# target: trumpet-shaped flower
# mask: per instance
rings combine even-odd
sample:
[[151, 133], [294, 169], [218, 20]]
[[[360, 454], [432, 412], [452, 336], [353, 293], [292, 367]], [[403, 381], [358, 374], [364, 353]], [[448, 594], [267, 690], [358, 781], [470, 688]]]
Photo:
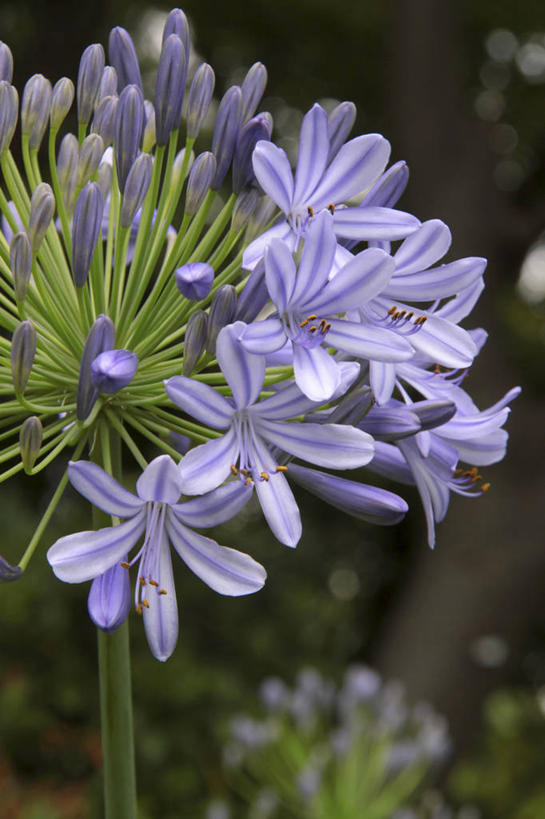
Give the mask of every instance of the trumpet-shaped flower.
[[[69, 479], [73, 486], [94, 505], [108, 514], [127, 519], [124, 523], [94, 531], [86, 531], [62, 537], [50, 547], [47, 557], [57, 577], [65, 582], [78, 583], [99, 577], [118, 564], [126, 569], [138, 562], [138, 580], [135, 590], [135, 607], [143, 616], [146, 635], [152, 652], [157, 659], [164, 661], [170, 656], [176, 644], [178, 632], [178, 615], [169, 545], [169, 541], [189, 568], [215, 591], [228, 596], [239, 596], [255, 592], [263, 586], [266, 576], [264, 568], [245, 553], [220, 545], [213, 540], [193, 531], [193, 527], [209, 528], [233, 517], [248, 500], [252, 489], [237, 481], [228, 483], [214, 492], [179, 504], [183, 481], [175, 462], [166, 454], [153, 459], [138, 479], [134, 495], [97, 465], [86, 461], [70, 462]], [[138, 551], [128, 562], [126, 557], [143, 535], [145, 540]], [[115, 584], [111, 594], [117, 594], [119, 590]]]

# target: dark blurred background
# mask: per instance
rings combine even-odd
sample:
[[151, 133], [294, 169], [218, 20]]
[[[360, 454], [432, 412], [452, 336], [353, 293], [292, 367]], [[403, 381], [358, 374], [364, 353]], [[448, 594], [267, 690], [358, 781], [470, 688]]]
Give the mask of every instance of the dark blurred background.
[[[412, 505], [406, 523], [392, 530], [375, 529], [340, 515], [301, 492], [305, 534], [295, 553], [275, 543], [252, 509], [217, 534], [224, 542], [245, 548], [266, 564], [270, 576], [265, 590], [255, 597], [232, 600], [217, 597], [178, 564], [182, 638], [166, 667], [153, 661], [136, 617], [132, 625], [138, 773], [143, 817], [198, 816], [206, 794], [223, 788], [218, 761], [223, 724], [232, 711], [246, 707], [263, 676], [276, 673], [289, 681], [300, 666], [313, 665], [337, 677], [349, 661], [364, 661], [406, 684], [410, 700], [428, 699], [449, 719], [455, 751], [443, 781], [453, 800], [473, 800], [487, 817], [540, 818], [543, 803], [545, 721], [545, 552], [543, 548], [545, 344], [545, 10], [538, 0], [390, 0], [212, 2], [188, 0], [183, 7], [192, 24], [194, 48], [215, 69], [220, 93], [258, 59], [267, 64], [270, 84], [262, 107], [275, 115], [275, 138], [292, 151], [302, 115], [316, 99], [327, 106], [346, 98], [358, 104], [357, 132], [379, 131], [391, 139], [393, 160], [406, 159], [412, 176], [401, 206], [424, 219], [438, 216], [450, 225], [454, 238], [450, 258], [468, 255], [488, 256], [487, 286], [471, 325], [484, 325], [490, 338], [465, 384], [481, 408], [492, 404], [515, 383], [524, 386], [509, 422], [510, 444], [506, 461], [485, 471], [492, 490], [480, 500], [454, 498], [433, 554], [426, 545], [424, 520], [416, 493], [402, 492]], [[87, 588], [60, 585], [50, 574], [41, 550], [21, 582], [2, 587], [0, 618], [0, 816], [45, 819], [100, 816], [100, 763], [95, 634], [86, 612]], [[81, 51], [92, 42], [107, 44], [108, 29], [119, 23], [133, 34], [152, 91], [162, 26], [169, 5], [119, 1], [78, 4], [16, 0], [0, 3], [0, 36], [13, 50], [18, 91], [32, 73], [76, 78]], [[55, 473], [2, 486], [3, 555], [16, 563], [55, 484]], [[89, 510], [73, 493], [53, 521], [44, 546], [62, 534], [87, 527]]]

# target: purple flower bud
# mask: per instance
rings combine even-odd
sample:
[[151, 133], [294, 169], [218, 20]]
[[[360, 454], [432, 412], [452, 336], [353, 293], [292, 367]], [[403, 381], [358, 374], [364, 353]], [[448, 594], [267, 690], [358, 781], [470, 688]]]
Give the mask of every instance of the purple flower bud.
[[402, 195], [407, 185], [409, 177], [409, 171], [408, 167], [404, 161], [398, 161], [382, 175], [362, 201], [361, 206], [368, 206], [393, 207]]
[[113, 142], [115, 134], [116, 114], [118, 103], [118, 99], [117, 95], [111, 95], [109, 96], [104, 96], [97, 105], [93, 119], [92, 126], [92, 131], [97, 134], [102, 138], [103, 144], [106, 147], [110, 146]]
[[17, 90], [6, 81], [0, 81], [0, 152], [6, 150], [11, 144], [17, 123], [19, 102]]
[[353, 389], [341, 399], [339, 403], [331, 413], [327, 415], [326, 422], [333, 423], [355, 425], [367, 417], [373, 406], [374, 402], [373, 392], [369, 386], [364, 386], [357, 389]]
[[77, 287], [81, 287], [86, 283], [96, 246], [99, 236], [102, 222], [103, 208], [102, 194], [98, 183], [92, 182], [85, 185], [76, 201], [72, 226], [72, 262], [74, 282]]
[[208, 329], [208, 316], [203, 310], [197, 310], [188, 320], [185, 334], [182, 371], [183, 376], [190, 376], [195, 366], [203, 354], [206, 344]]
[[196, 72], [194, 76], [189, 90], [186, 119], [187, 135], [190, 138], [196, 138], [198, 135], [208, 112], [214, 89], [215, 83], [215, 77], [214, 72], [210, 65], [203, 63]]
[[13, 566], [7, 562], [4, 558], [0, 556], [0, 582], [10, 582], [14, 581], [18, 579], [22, 576], [22, 569], [18, 566]]
[[53, 87], [50, 114], [50, 126], [53, 131], [57, 131], [60, 127], [65, 119], [72, 105], [74, 98], [74, 84], [68, 77], [61, 77]]
[[259, 191], [254, 187], [246, 187], [238, 196], [234, 206], [231, 221], [231, 229], [234, 233], [238, 233], [246, 228], [251, 216], [260, 203], [261, 195]]
[[139, 152], [144, 126], [144, 103], [142, 93], [136, 85], [132, 84], [126, 86], [120, 95], [116, 113], [115, 138], [114, 148], [116, 165], [120, 191], [123, 192], [128, 174]]
[[207, 353], [215, 354], [217, 336], [222, 329], [233, 321], [235, 313], [237, 296], [235, 287], [232, 285], [223, 285], [215, 293], [210, 306], [208, 324], [208, 330], [206, 346]]
[[24, 300], [30, 279], [31, 275], [32, 259], [32, 249], [29, 238], [25, 232], [19, 232], [12, 237], [10, 244], [10, 266], [13, 274], [15, 295], [18, 301]]
[[112, 66], [106, 65], [103, 70], [97, 97], [97, 101], [101, 101], [105, 96], [117, 96], [118, 79], [116, 69]]
[[76, 397], [76, 415], [79, 421], [84, 421], [91, 411], [98, 397], [98, 391], [92, 380], [92, 363], [101, 352], [113, 349], [115, 342], [115, 328], [110, 318], [101, 313], [92, 325], [87, 336], [81, 357], [79, 378]]
[[244, 188], [253, 183], [255, 176], [252, 164], [252, 156], [256, 143], [261, 140], [269, 141], [272, 129], [272, 120], [264, 113], [253, 118], [243, 125], [236, 140], [233, 162], [233, 191], [238, 194]]
[[241, 85], [242, 99], [242, 122], [244, 122], [253, 116], [262, 98], [267, 82], [267, 71], [265, 66], [260, 62], [256, 62], [251, 67], [247, 73]]
[[55, 209], [55, 198], [51, 187], [46, 183], [40, 183], [35, 188], [31, 198], [28, 233], [33, 252], [37, 252], [51, 222]]
[[156, 144], [156, 130], [155, 109], [153, 103], [148, 100], [144, 100], [145, 123], [142, 141], [142, 150], [145, 152], [150, 152]]
[[34, 326], [31, 321], [27, 320], [17, 325], [13, 333], [10, 352], [11, 370], [13, 384], [16, 395], [20, 395], [24, 393], [32, 368], [36, 351], [36, 331]]
[[128, 85], [136, 85], [143, 94], [143, 89], [139, 65], [133, 42], [128, 32], [123, 27], [116, 27], [111, 30], [109, 37], [108, 49], [110, 62], [117, 72], [118, 84], [118, 94]]
[[250, 242], [264, 231], [271, 221], [276, 212], [276, 204], [267, 196], [263, 196], [260, 203], [252, 215], [249, 222], [245, 238], [246, 242]]
[[107, 162], [102, 162], [99, 166], [97, 175], [99, 180], [97, 180], [101, 190], [103, 202], [105, 202], [111, 190], [113, 171], [112, 166]]
[[63, 138], [60, 144], [57, 160], [57, 171], [59, 183], [63, 195], [63, 199], [66, 207], [70, 210], [72, 209], [74, 192], [75, 192], [76, 176], [79, 156], [78, 139], [72, 134], [66, 134]]
[[125, 349], [107, 350], [99, 354], [91, 364], [91, 380], [100, 393], [114, 394], [128, 385], [135, 376], [138, 366], [138, 358], [135, 353]]
[[188, 452], [192, 445], [191, 439], [187, 436], [171, 431], [169, 431], [168, 437], [170, 445], [174, 447], [179, 454], [184, 455]]
[[335, 157], [346, 140], [354, 124], [357, 112], [356, 107], [352, 102], [345, 101], [335, 107], [328, 117], [328, 136], [330, 145], [328, 159], [328, 164]]
[[247, 279], [245, 285], [238, 298], [235, 320], [247, 323], [251, 323], [263, 308], [269, 299], [269, 292], [266, 284], [264, 263], [262, 259], [256, 266]]
[[85, 49], [80, 60], [77, 83], [77, 100], [78, 122], [87, 125], [91, 117], [97, 99], [105, 63], [104, 48], [99, 44], [92, 44]]
[[179, 129], [186, 81], [186, 59], [184, 46], [180, 38], [176, 34], [171, 34], [164, 40], [158, 66], [155, 97], [156, 135], [157, 144], [161, 146], [167, 145], [171, 132]]
[[29, 135], [29, 144], [32, 149], [38, 149], [46, 129], [50, 112], [52, 90], [50, 81], [40, 74], [35, 74], [25, 83], [21, 107], [21, 126], [23, 135]]
[[164, 26], [162, 43], [164, 44], [168, 37], [173, 34], [178, 36], [183, 44], [187, 62], [189, 61], [190, 49], [190, 39], [189, 28], [186, 15], [181, 9], [175, 8], [170, 11]]
[[200, 301], [204, 299], [209, 295], [212, 285], [214, 277], [214, 272], [212, 267], [206, 263], [197, 262], [184, 265], [175, 270], [175, 278], [178, 289], [186, 298], [192, 301]]
[[241, 119], [242, 103], [241, 89], [237, 86], [231, 86], [224, 95], [219, 105], [216, 120], [212, 142], [212, 151], [216, 158], [217, 165], [215, 177], [213, 181], [212, 188], [216, 191], [221, 185], [229, 168], [232, 159]]
[[142, 153], [135, 161], [128, 174], [122, 201], [120, 223], [123, 228], [127, 228], [131, 226], [137, 212], [142, 205], [150, 184], [151, 180], [153, 165], [153, 161], [150, 155], [146, 153]]
[[20, 445], [20, 452], [24, 470], [27, 474], [31, 471], [39, 454], [42, 442], [43, 432], [42, 424], [40, 420], [37, 416], [33, 416], [26, 419], [21, 426], [19, 441]]
[[11, 51], [7, 45], [0, 41], [0, 81], [12, 82], [13, 74], [13, 57]]
[[216, 157], [210, 152], [202, 152], [195, 160], [190, 171], [187, 184], [185, 207], [185, 212], [191, 216], [195, 214], [201, 205], [212, 184], [216, 171]]
[[90, 618], [97, 627], [109, 633], [113, 632], [124, 622], [130, 610], [131, 602], [130, 580], [128, 571], [119, 562], [93, 580], [88, 598], [88, 610]]
[[104, 152], [104, 144], [102, 138], [96, 133], [91, 133], [83, 140], [80, 148], [76, 176], [76, 184], [77, 188], [83, 187], [97, 171]]
[[426, 401], [419, 401], [410, 405], [410, 409], [418, 418], [420, 422], [422, 430], [428, 430], [442, 425], [448, 422], [456, 413], [457, 409], [455, 403], [447, 400], [430, 400]]
[[[170, 186], [174, 186], [178, 184], [183, 167], [186, 160], [186, 151], [185, 148], [177, 153], [172, 165]], [[190, 170], [193, 163], [192, 154], [190, 151], [186, 172]]]

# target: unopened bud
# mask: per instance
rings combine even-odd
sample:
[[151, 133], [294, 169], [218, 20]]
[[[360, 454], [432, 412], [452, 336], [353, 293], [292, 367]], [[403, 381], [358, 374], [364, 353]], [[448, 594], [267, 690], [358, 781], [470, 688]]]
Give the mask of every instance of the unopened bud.
[[28, 237], [25, 232], [19, 232], [12, 237], [10, 245], [10, 265], [14, 281], [14, 288], [17, 301], [24, 301], [31, 275], [32, 259], [32, 248]]
[[43, 433], [42, 423], [37, 416], [33, 416], [26, 419], [21, 426], [20, 435], [20, 452], [24, 470], [28, 474], [32, 469], [38, 457], [41, 448]]
[[115, 132], [116, 114], [118, 103], [118, 99], [117, 95], [103, 97], [98, 104], [93, 118], [92, 127], [92, 131], [101, 136], [104, 146], [107, 147], [113, 143]]
[[92, 177], [97, 171], [104, 152], [104, 144], [101, 136], [97, 133], [90, 133], [82, 142], [79, 152], [79, 156], [76, 177], [76, 184], [77, 188], [83, 187]]
[[136, 85], [143, 94], [143, 88], [138, 60], [132, 39], [127, 31], [121, 27], [116, 27], [110, 31], [108, 49], [110, 62], [117, 72], [118, 87], [118, 94], [128, 85]]
[[58, 131], [65, 119], [72, 105], [74, 98], [74, 84], [68, 77], [61, 77], [53, 87], [50, 114], [50, 126], [53, 131]]
[[120, 95], [116, 113], [115, 138], [114, 146], [116, 166], [120, 191], [123, 192], [128, 174], [139, 152], [144, 126], [144, 107], [142, 93], [136, 85], [132, 84], [125, 87]]
[[417, 401], [410, 405], [410, 409], [418, 418], [421, 424], [422, 430], [429, 430], [447, 423], [456, 413], [457, 409], [455, 403], [447, 400], [428, 400], [426, 401]]
[[347, 424], [355, 426], [365, 418], [374, 405], [374, 399], [372, 391], [370, 387], [364, 386], [351, 391], [343, 397], [335, 408], [327, 417], [327, 423]]
[[184, 45], [177, 35], [171, 34], [164, 41], [160, 57], [157, 73], [155, 100], [156, 138], [158, 146], [163, 146], [168, 143], [171, 132], [177, 130], [180, 124], [186, 80], [186, 70], [187, 66]]
[[[171, 185], [174, 186], [178, 184], [182, 170], [186, 161], [186, 151], [185, 148], [180, 151], [177, 154], [172, 165], [171, 178]], [[186, 176], [192, 165], [194, 160], [192, 152], [191, 151], [185, 171]]]
[[251, 216], [245, 237], [245, 241], [249, 242], [263, 233], [271, 221], [276, 212], [276, 204], [267, 196], [263, 196], [260, 203]]
[[136, 159], [128, 174], [122, 201], [120, 223], [123, 228], [127, 228], [131, 226], [137, 212], [142, 205], [150, 184], [151, 180], [153, 165], [153, 161], [150, 155], [146, 153], [142, 153]]
[[236, 309], [236, 302], [237, 296], [235, 287], [232, 285], [224, 285], [216, 291], [212, 300], [209, 312], [208, 331], [206, 346], [207, 352], [211, 354], [215, 353], [217, 336], [222, 329], [233, 321]]
[[91, 44], [84, 51], [80, 61], [77, 84], [77, 100], [78, 122], [87, 125], [93, 112], [97, 99], [105, 63], [104, 48], [99, 44]]
[[203, 310], [198, 310], [188, 319], [184, 340], [184, 344], [182, 374], [189, 377], [201, 357], [205, 349], [208, 332], [208, 316]]
[[212, 143], [212, 151], [216, 158], [217, 165], [215, 177], [212, 186], [215, 191], [220, 187], [230, 166], [241, 120], [242, 102], [241, 92], [239, 86], [233, 86], [225, 92], [218, 108]]
[[142, 150], [147, 153], [151, 152], [156, 143], [156, 130], [155, 109], [152, 102], [148, 100], [144, 100], [145, 122], [142, 140]]
[[252, 156], [256, 143], [261, 140], [269, 141], [272, 129], [272, 119], [264, 113], [251, 119], [243, 125], [237, 137], [233, 161], [233, 191], [238, 193], [253, 182], [255, 178], [252, 162]]
[[10, 48], [5, 43], [0, 41], [0, 81], [12, 82], [13, 74], [13, 57]]
[[116, 562], [114, 565], [93, 580], [88, 597], [88, 610], [90, 618], [97, 627], [108, 633], [114, 632], [125, 620], [129, 613], [131, 605], [131, 594], [129, 573], [120, 562]]
[[76, 176], [79, 156], [78, 139], [72, 134], [68, 133], [62, 139], [60, 145], [57, 160], [57, 171], [59, 184], [63, 195], [63, 201], [68, 210], [72, 211], [74, 193], [76, 184]]
[[238, 196], [234, 206], [231, 221], [231, 228], [234, 233], [238, 233], [242, 230], [247, 227], [249, 221], [253, 213], [258, 206], [262, 197], [259, 191], [255, 187], [250, 187], [244, 189]]
[[50, 81], [40, 74], [34, 74], [27, 82], [24, 87], [21, 108], [21, 126], [23, 135], [28, 135], [30, 148], [38, 150], [47, 126], [50, 113], [52, 90]]
[[10, 147], [17, 123], [19, 100], [17, 91], [14, 86], [5, 81], [0, 81], [0, 153]]
[[31, 321], [27, 320], [17, 325], [13, 333], [11, 345], [11, 371], [13, 384], [16, 395], [20, 395], [24, 393], [33, 366], [36, 350], [36, 331], [34, 326]]
[[213, 69], [210, 65], [203, 63], [196, 72], [194, 76], [189, 90], [186, 119], [187, 135], [190, 138], [197, 138], [208, 112], [214, 89], [215, 83], [215, 77]]
[[94, 182], [85, 185], [78, 197], [75, 207], [72, 228], [72, 262], [74, 282], [77, 287], [81, 287], [86, 283], [99, 235], [102, 223], [103, 207], [102, 194], [98, 183]]
[[329, 149], [328, 162], [331, 162], [345, 142], [354, 124], [356, 117], [356, 106], [351, 102], [345, 101], [335, 107], [328, 117], [328, 129]]
[[197, 262], [184, 265], [176, 269], [175, 274], [176, 285], [181, 293], [189, 300], [198, 302], [209, 296], [214, 277], [214, 273], [213, 269], [209, 264]]
[[111, 190], [113, 175], [113, 170], [111, 165], [107, 162], [101, 162], [97, 174], [98, 180], [97, 180], [101, 190], [103, 202], [105, 202]]
[[268, 289], [266, 284], [264, 263], [262, 259], [250, 274], [237, 300], [237, 306], [235, 314], [235, 320], [250, 323], [254, 320], [264, 307], [270, 298]]
[[361, 206], [368, 206], [393, 207], [402, 195], [408, 183], [409, 177], [409, 170], [407, 164], [403, 161], [398, 161], [381, 176], [362, 201]]
[[171, 446], [173, 446], [180, 455], [185, 455], [191, 447], [192, 443], [191, 439], [189, 437], [182, 434], [171, 431], [169, 431], [168, 439]]
[[212, 184], [216, 171], [216, 157], [210, 152], [202, 152], [195, 160], [190, 171], [187, 184], [185, 207], [185, 212], [191, 216], [195, 214], [201, 205]]
[[76, 398], [76, 414], [79, 421], [84, 421], [91, 411], [98, 397], [98, 391], [92, 381], [92, 364], [99, 354], [107, 350], [113, 349], [115, 342], [115, 328], [110, 318], [102, 314], [95, 320], [89, 331], [83, 350], [80, 365], [80, 370]]
[[169, 36], [173, 34], [179, 37], [183, 44], [187, 61], [189, 60], [190, 48], [190, 40], [189, 27], [186, 15], [181, 9], [175, 8], [169, 12], [163, 31], [163, 44]]
[[22, 569], [18, 566], [14, 566], [9, 563], [4, 558], [0, 556], [0, 582], [11, 582], [19, 579], [22, 575]]
[[257, 62], [251, 66], [241, 85], [242, 101], [242, 113], [241, 120], [244, 122], [253, 116], [262, 98], [267, 82], [267, 71], [265, 66], [261, 62]]
[[31, 199], [28, 234], [32, 247], [33, 253], [37, 252], [51, 222], [55, 211], [55, 199], [54, 194], [50, 186], [46, 183], [40, 183], [35, 188]]
[[106, 65], [103, 70], [97, 98], [97, 102], [100, 102], [105, 96], [117, 96], [118, 79], [116, 69], [112, 66]]
[[100, 393], [114, 394], [128, 385], [135, 376], [138, 366], [138, 357], [134, 352], [123, 349], [107, 350], [99, 354], [91, 364], [91, 380]]

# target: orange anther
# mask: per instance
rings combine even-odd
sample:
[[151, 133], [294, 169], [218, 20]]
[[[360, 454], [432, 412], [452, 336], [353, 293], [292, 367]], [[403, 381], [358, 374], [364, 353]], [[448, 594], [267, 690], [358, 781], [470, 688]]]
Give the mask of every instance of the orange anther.
[[126, 561], [122, 561], [120, 564], [122, 568], [127, 569], [131, 568], [130, 567], [130, 564], [127, 562]]

